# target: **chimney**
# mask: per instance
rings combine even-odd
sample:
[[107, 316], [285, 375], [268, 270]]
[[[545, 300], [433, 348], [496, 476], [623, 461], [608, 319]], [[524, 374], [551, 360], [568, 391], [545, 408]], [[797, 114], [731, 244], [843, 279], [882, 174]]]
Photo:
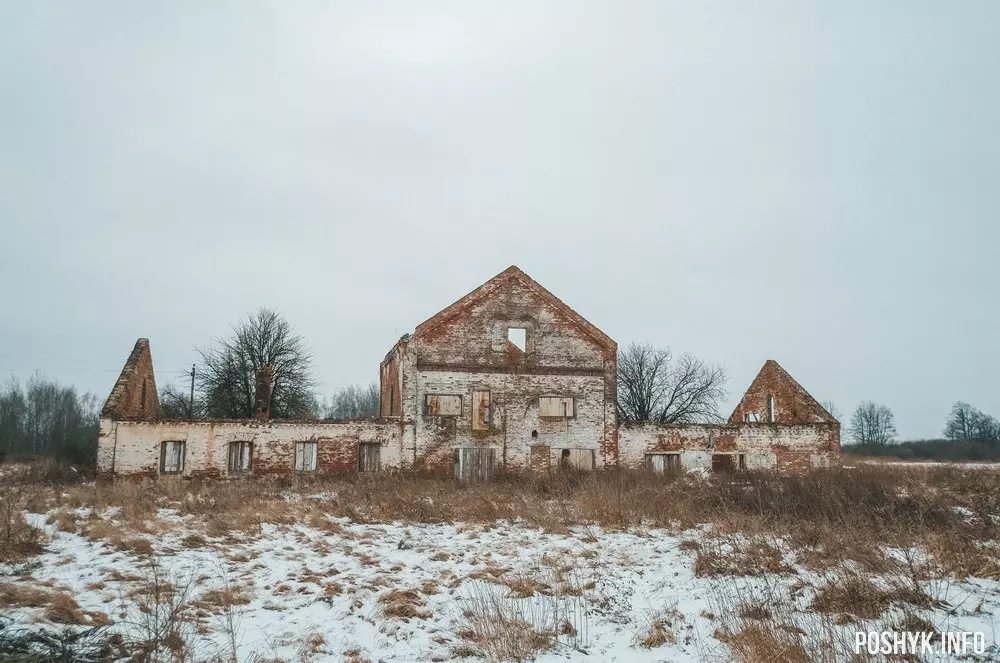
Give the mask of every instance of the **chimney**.
[[257, 372], [255, 390], [256, 419], [262, 421], [267, 421], [269, 417], [271, 394], [271, 386], [273, 375], [273, 370], [271, 366], [265, 365]]

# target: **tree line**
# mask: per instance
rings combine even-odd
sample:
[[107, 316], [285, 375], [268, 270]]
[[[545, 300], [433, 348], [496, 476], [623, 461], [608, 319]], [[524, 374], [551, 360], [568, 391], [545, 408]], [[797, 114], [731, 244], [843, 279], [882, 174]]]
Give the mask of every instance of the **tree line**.
[[956, 402], [946, 420], [941, 439], [927, 440], [917, 440], [898, 443], [894, 415], [887, 406], [866, 401], [857, 406], [846, 432], [851, 444], [844, 446], [853, 453], [908, 458], [939, 459], [957, 460], [962, 459], [977, 460], [1000, 459], [1000, 420], [963, 401]]
[[72, 464], [87, 466], [94, 464], [98, 431], [99, 400], [93, 393], [79, 394], [74, 387], [65, 386], [35, 375], [23, 385], [13, 378], [0, 390], [0, 456], [40, 456], [58, 458]]

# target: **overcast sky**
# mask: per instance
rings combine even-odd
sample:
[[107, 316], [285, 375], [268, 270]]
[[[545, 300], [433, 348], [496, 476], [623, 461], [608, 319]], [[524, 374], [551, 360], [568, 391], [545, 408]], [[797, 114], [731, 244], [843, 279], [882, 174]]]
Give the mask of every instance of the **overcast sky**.
[[161, 387], [198, 359], [193, 350], [260, 305], [276, 306], [310, 342], [322, 391], [377, 379], [379, 362], [400, 335], [506, 267], [515, 263], [616, 340], [651, 342], [727, 365], [733, 405], [766, 359], [775, 358], [819, 400], [833, 400], [845, 419], [862, 399], [884, 403], [895, 411], [901, 437], [938, 436], [953, 402], [962, 398], [1000, 417], [1000, 1], [892, 2], [452, 2], [3, 2], [0, 8], [0, 376], [42, 374], [106, 396], [137, 337], [148, 336]]

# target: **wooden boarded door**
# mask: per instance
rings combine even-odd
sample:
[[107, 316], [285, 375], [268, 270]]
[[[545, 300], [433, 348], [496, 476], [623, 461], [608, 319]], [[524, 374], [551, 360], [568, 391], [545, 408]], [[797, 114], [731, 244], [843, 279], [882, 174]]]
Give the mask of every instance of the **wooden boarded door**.
[[645, 458], [645, 463], [646, 469], [658, 473], [669, 474], [678, 473], [680, 470], [680, 455], [675, 453], [655, 453], [653, 454], [647, 454]]
[[381, 444], [377, 443], [359, 443], [358, 472], [376, 472], [380, 470], [380, 454]]
[[485, 447], [467, 447], [454, 450], [454, 465], [455, 475], [459, 480], [482, 481], [490, 479], [494, 473], [495, 456], [494, 449]]

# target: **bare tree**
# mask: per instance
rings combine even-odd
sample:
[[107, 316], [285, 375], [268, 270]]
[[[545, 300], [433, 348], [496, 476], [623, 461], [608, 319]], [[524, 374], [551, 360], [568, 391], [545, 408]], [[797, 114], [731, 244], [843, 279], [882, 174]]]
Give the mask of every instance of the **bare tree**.
[[727, 395], [725, 387], [727, 377], [724, 367], [710, 365], [686, 353], [675, 358], [670, 350], [632, 343], [618, 355], [618, 410], [620, 419], [627, 422], [650, 421], [669, 423], [711, 422], [722, 420], [718, 408]]
[[342, 389], [335, 393], [326, 409], [325, 416], [330, 419], [365, 418], [378, 416], [380, 408], [380, 392], [377, 384], [372, 383], [365, 387], [351, 386]]
[[894, 442], [897, 434], [892, 411], [888, 407], [868, 401], [860, 403], [852, 416], [849, 432], [855, 442], [862, 445], [881, 446]]
[[832, 400], [824, 400], [821, 405], [824, 409], [836, 420], [840, 421], [841, 417], [841, 413], [835, 404]]
[[954, 441], [973, 442], [987, 444], [995, 444], [1000, 443], [1000, 423], [993, 417], [982, 412], [976, 408], [965, 402], [960, 401], [955, 403], [949, 416], [944, 431], [945, 437]]
[[205, 415], [204, 403], [200, 393], [196, 394], [192, 403], [190, 392], [171, 384], [166, 384], [160, 390], [158, 395], [161, 407], [163, 418], [169, 420], [203, 419]]
[[230, 418], [249, 418], [255, 415], [255, 389], [257, 372], [264, 366], [270, 366], [273, 372], [270, 413], [273, 418], [304, 418], [312, 415], [315, 401], [312, 391], [311, 356], [302, 336], [294, 334], [288, 322], [274, 310], [262, 308], [234, 326], [232, 335], [225, 339], [216, 339], [207, 347], [198, 349], [203, 361], [198, 376], [198, 383], [206, 414], [211, 417]]

